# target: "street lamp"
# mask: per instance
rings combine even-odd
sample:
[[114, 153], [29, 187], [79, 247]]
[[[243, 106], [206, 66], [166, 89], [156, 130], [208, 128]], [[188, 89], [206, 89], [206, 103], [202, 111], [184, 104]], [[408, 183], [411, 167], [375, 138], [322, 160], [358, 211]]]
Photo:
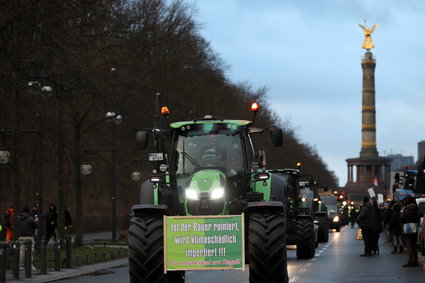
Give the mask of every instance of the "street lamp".
[[5, 148], [0, 148], [0, 164], [7, 164], [10, 160], [10, 156], [11, 156], [9, 151]]
[[[85, 153], [94, 152], [99, 152], [106, 151], [111, 152], [111, 159], [110, 182], [110, 193], [112, 209], [112, 221], [111, 225], [112, 233], [112, 241], [117, 241], [117, 222], [116, 199], [116, 182], [117, 184], [116, 175], [116, 150], [116, 126], [122, 122], [122, 115], [115, 112], [107, 112], [104, 118], [108, 121], [112, 123], [112, 143], [110, 149], [85, 149], [84, 151]], [[81, 164], [80, 168], [81, 174], [85, 175], [89, 175], [92, 170], [92, 166], [86, 161], [85, 163]]]
[[[39, 205], [39, 209], [42, 213], [43, 209], [43, 164], [42, 160], [43, 146], [42, 138], [43, 132], [43, 121], [42, 117], [43, 111], [42, 102], [43, 96], [49, 95], [53, 92], [53, 88], [48, 85], [42, 85], [39, 81], [35, 80], [30, 80], [27, 84], [30, 89], [35, 90], [36, 99], [37, 105], [37, 110], [36, 114], [37, 122], [38, 135], [37, 146], [37, 150], [36, 161], [38, 165], [36, 170], [36, 201]], [[40, 225], [40, 237], [36, 240], [39, 241], [43, 237], [45, 233], [44, 220], [45, 219], [41, 218], [42, 222]]]
[[112, 122], [112, 151], [111, 182], [111, 191], [112, 213], [112, 242], [117, 240], [116, 228], [117, 224], [116, 201], [116, 126], [122, 122], [122, 116], [114, 111], [106, 113], [108, 120]]
[[141, 173], [138, 167], [138, 161], [136, 158], [134, 161], [134, 166], [133, 170], [131, 174], [131, 179], [134, 181], [139, 181], [141, 178]]
[[11, 155], [9, 151], [4, 147], [5, 139], [5, 133], [3, 132], [1, 132], [0, 149], [0, 164], [7, 164], [10, 160]]

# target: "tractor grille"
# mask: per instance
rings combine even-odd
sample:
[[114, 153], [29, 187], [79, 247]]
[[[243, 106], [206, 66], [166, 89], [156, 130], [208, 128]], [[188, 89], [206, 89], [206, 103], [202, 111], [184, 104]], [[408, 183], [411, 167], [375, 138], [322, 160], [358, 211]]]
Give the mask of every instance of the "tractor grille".
[[192, 215], [217, 215], [222, 213], [224, 208], [224, 203], [225, 205], [224, 199], [210, 200], [210, 194], [206, 192], [202, 192], [201, 194], [200, 192], [200, 199], [198, 200], [188, 200], [187, 205], [188, 213]]

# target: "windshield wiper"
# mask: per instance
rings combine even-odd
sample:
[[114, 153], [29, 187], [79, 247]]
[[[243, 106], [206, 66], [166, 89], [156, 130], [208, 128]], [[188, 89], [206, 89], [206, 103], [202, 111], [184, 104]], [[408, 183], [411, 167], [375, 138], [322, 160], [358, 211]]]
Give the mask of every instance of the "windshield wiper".
[[200, 167], [201, 167], [196, 161], [196, 160], [192, 158], [189, 154], [183, 151], [182, 152], [183, 156], [189, 160], [193, 165], [199, 168]]

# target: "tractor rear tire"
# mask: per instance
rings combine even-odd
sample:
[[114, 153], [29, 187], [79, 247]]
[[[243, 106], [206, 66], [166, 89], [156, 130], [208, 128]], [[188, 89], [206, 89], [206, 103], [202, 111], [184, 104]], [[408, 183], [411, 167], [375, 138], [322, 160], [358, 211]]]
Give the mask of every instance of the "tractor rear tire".
[[286, 237], [285, 232], [284, 217], [281, 211], [271, 210], [264, 210], [258, 211], [252, 211], [249, 215], [249, 282], [263, 283], [282, 282], [288, 282], [286, 246]]
[[310, 259], [314, 257], [315, 253], [315, 243], [314, 224], [313, 220], [308, 218], [301, 218], [297, 220], [296, 224], [297, 242], [296, 246], [297, 246], [296, 250], [297, 258], [300, 259]]
[[164, 275], [164, 267], [163, 236], [163, 216], [161, 213], [147, 214], [146, 215], [133, 217], [130, 221], [128, 244], [129, 268], [130, 282], [163, 283], [174, 282], [179, 283], [185, 281], [184, 276], [184, 272], [169, 272]]
[[318, 242], [328, 242], [329, 238], [329, 225], [328, 220], [326, 216], [320, 216], [322, 217], [318, 217], [319, 224], [318, 237]]

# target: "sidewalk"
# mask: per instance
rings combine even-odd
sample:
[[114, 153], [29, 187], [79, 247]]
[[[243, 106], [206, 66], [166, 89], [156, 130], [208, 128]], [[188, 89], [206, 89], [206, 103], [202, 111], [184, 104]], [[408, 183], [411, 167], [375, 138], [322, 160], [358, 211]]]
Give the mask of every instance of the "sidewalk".
[[[19, 282], [50, 282], [84, 275], [108, 269], [118, 267], [124, 266], [128, 265], [128, 258], [122, 258], [88, 265], [81, 266], [74, 268], [62, 268], [61, 271], [48, 270], [47, 274], [40, 274], [40, 270], [32, 271], [32, 278], [25, 278], [25, 271], [21, 270], [20, 273], [20, 280], [15, 280], [13, 276], [12, 270], [7, 270], [6, 281], [7, 283], [12, 282], [18, 283]], [[91, 233], [83, 235], [83, 244], [88, 245], [95, 240], [109, 240], [111, 237], [111, 232], [99, 232], [97, 233]], [[117, 248], [124, 247], [117, 245], [107, 245], [107, 247], [112, 247]], [[73, 239], [75, 235], [71, 235]]]
[[68, 278], [80, 276], [104, 270], [112, 268], [124, 266], [128, 265], [128, 258], [123, 258], [115, 260], [90, 265], [82, 266], [77, 268], [67, 269], [61, 269], [61, 271], [48, 271], [48, 274], [40, 274], [39, 270], [33, 272], [32, 278], [25, 278], [24, 275], [25, 275], [24, 271], [20, 271], [20, 280], [14, 280], [11, 273], [9, 273], [7, 279], [6, 277], [6, 282], [11, 282], [15, 283], [24, 282], [50, 282]]

